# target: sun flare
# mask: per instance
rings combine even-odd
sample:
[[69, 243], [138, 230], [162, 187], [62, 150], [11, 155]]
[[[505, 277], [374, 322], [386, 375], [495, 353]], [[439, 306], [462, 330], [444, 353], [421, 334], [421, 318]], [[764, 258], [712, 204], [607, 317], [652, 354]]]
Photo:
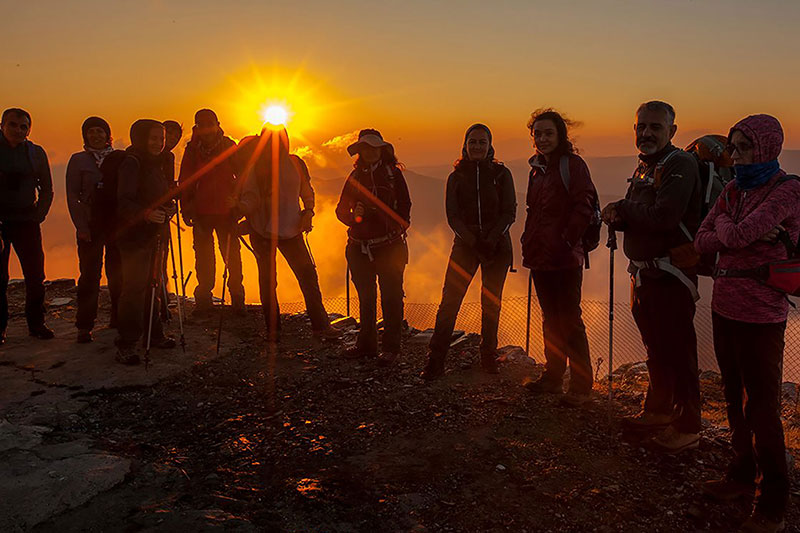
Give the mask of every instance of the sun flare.
[[265, 123], [277, 126], [286, 126], [288, 123], [291, 115], [285, 106], [274, 104], [272, 104], [265, 107], [262, 111], [262, 117]]

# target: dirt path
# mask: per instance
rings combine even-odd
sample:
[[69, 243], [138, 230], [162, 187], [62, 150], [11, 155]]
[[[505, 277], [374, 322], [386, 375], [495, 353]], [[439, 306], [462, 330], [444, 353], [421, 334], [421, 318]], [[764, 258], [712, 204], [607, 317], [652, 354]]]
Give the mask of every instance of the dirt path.
[[[617, 417], [636, 410], [642, 386], [625, 385], [610, 422], [606, 403], [599, 398], [585, 409], [562, 409], [553, 397], [532, 397], [519, 385], [541, 368], [519, 360], [503, 366], [500, 376], [487, 376], [479, 372], [474, 342], [450, 358], [448, 377], [429, 386], [416, 377], [424, 358], [424, 346], [410, 344], [403, 362], [395, 369], [379, 369], [373, 361], [355, 362], [336, 359], [337, 348], [311, 340], [304, 316], [287, 317], [282, 344], [270, 351], [260, 339], [258, 310], [233, 324], [221, 358], [190, 362], [152, 382], [70, 391], [66, 396], [82, 405], [41, 435], [41, 445], [53, 447], [82, 440], [94, 453], [127, 463], [123, 477], [86, 500], [57, 513], [38, 525], [38, 531], [603, 531], [731, 531], [747, 516], [747, 504], [713, 505], [698, 498], [697, 482], [720, 476], [728, 457], [723, 430], [713, 424], [721, 420], [718, 387], [704, 381], [708, 424], [700, 450], [668, 458], [620, 438]], [[209, 342], [212, 325], [194, 324], [192, 334]], [[800, 516], [794, 504], [788, 520], [789, 531], [800, 531]], [[103, 361], [102, 368], [113, 372], [113, 364]], [[174, 353], [152, 367], [165, 366]]]

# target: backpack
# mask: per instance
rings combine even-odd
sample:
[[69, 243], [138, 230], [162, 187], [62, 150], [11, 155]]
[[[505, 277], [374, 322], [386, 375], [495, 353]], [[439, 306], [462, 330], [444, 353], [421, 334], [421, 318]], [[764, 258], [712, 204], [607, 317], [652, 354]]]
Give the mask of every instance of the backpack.
[[[726, 184], [733, 179], [733, 162], [727, 151], [727, 138], [721, 135], [709, 134], [696, 139], [686, 147], [683, 151], [692, 155], [698, 167], [702, 195], [701, 199], [700, 222], [706, 217], [716, 202]], [[697, 274], [703, 276], [713, 276], [718, 259], [718, 253], [696, 254], [696, 262]], [[653, 175], [655, 188], [659, 186], [661, 174], [668, 160], [680, 151], [676, 150], [666, 155], [657, 164]], [[681, 222], [679, 227], [688, 240], [688, 244], [693, 243], [694, 237], [685, 225]]]
[[[602, 225], [600, 204], [597, 191], [594, 188], [593, 201], [593, 212], [588, 226], [581, 238], [584, 252], [585, 266], [586, 270], [590, 268], [589, 253], [597, 248], [600, 242], [600, 236]], [[564, 155], [560, 157], [559, 166], [560, 174], [565, 188], [569, 193], [569, 188], [571, 177], [569, 166], [569, 156]]]
[[116, 150], [106, 156], [100, 167], [102, 177], [91, 194], [90, 201], [90, 222], [92, 226], [106, 229], [113, 226], [116, 218], [117, 202], [118, 174], [119, 168], [129, 152], [122, 150]]

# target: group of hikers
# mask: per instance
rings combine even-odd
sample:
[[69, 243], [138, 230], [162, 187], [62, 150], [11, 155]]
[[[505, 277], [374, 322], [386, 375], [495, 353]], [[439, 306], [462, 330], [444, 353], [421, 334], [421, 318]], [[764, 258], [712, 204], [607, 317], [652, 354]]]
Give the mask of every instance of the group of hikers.
[[[649, 384], [642, 412], [623, 421], [628, 429], [652, 434], [654, 447], [670, 454], [697, 447], [702, 425], [695, 318], [698, 275], [714, 275], [712, 303], [714, 346], [723, 382], [734, 455], [725, 478], [704, 484], [703, 492], [722, 501], [753, 496], [759, 480], [754, 510], [742, 531], [780, 531], [789, 497], [789, 481], [780, 411], [784, 337], [789, 303], [786, 293], [766, 279], [774, 264], [794, 258], [800, 231], [800, 180], [779, 168], [784, 133], [778, 120], [769, 115], [751, 115], [734, 125], [727, 136], [705, 136], [683, 151], [671, 143], [677, 131], [673, 106], [652, 100], [636, 109], [635, 139], [640, 158], [624, 198], [601, 207], [588, 167], [569, 138], [571, 122], [553, 109], [536, 110], [527, 124], [535, 148], [528, 180], [522, 254], [542, 310], [546, 366], [540, 378], [525, 385], [533, 394], [562, 393], [567, 365], [570, 379], [561, 403], [575, 408], [590, 400], [593, 373], [581, 307], [582, 276], [604, 223], [609, 227], [609, 246], [614, 246], [616, 232], [622, 232], [632, 283], [632, 312], [646, 348]], [[76, 229], [80, 271], [77, 318], [78, 342], [92, 342], [103, 260], [111, 297], [111, 327], [117, 329], [117, 360], [126, 364], [139, 363], [138, 343], [169, 349], [177, 344], [161, 325], [170, 312], [166, 304], [167, 262], [171, 255], [176, 296], [186, 281], [177, 282], [170, 221], [192, 227], [195, 256], [195, 314], [211, 312], [215, 273], [214, 234], [221, 254], [233, 313], [245, 312], [240, 242], [253, 250], [257, 261], [261, 302], [270, 343], [279, 340], [281, 322], [277, 295], [276, 252], [280, 250], [300, 284], [314, 335], [326, 341], [340, 338], [323, 305], [316, 268], [303, 234], [311, 232], [316, 198], [304, 160], [290, 153], [288, 134], [284, 127], [269, 127], [237, 143], [225, 135], [213, 110], [198, 110], [176, 182], [173, 151], [184, 134], [176, 121], [137, 120], [130, 128], [131, 147], [114, 151], [109, 123], [92, 116], [82, 126], [84, 149], [71, 157], [66, 174], [67, 203]], [[347, 151], [355, 160], [336, 207], [337, 218], [349, 228], [345, 256], [360, 302], [360, 327], [355, 345], [342, 351], [344, 359], [376, 358], [379, 365], [391, 366], [400, 358], [404, 308], [403, 272], [409, 261], [407, 235], [412, 199], [394, 148], [376, 129], [363, 129]], [[489, 127], [476, 123], [466, 131], [460, 155], [446, 183], [446, 219], [455, 234], [423, 378], [432, 381], [443, 376], [456, 318], [469, 285], [480, 266], [482, 310], [480, 364], [485, 373], [498, 373], [497, 338], [503, 288], [513, 257], [510, 233], [517, 209], [514, 179], [496, 156]], [[30, 335], [44, 340], [54, 336], [44, 321], [44, 258], [40, 228], [53, 200], [52, 182], [45, 150], [28, 140], [32, 116], [14, 107], [3, 112], [0, 145], [0, 222], [2, 226], [1, 342], [5, 342], [8, 317], [6, 294], [10, 248], [17, 252], [27, 286], [25, 312]], [[380, 344], [377, 320], [378, 289], [384, 329]]]

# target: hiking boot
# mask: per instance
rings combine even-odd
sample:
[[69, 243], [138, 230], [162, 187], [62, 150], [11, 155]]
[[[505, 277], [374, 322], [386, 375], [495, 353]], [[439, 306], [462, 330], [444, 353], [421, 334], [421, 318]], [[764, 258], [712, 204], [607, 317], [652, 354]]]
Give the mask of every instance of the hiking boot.
[[116, 358], [115, 356], [116, 361], [122, 364], [127, 365], [135, 365], [139, 364], [140, 360], [138, 353], [134, 346], [125, 346], [119, 345], [117, 348]]
[[544, 373], [538, 380], [529, 382], [524, 385], [527, 390], [532, 393], [538, 393], [561, 394], [563, 391], [563, 386], [561, 380], [556, 380], [549, 377]]
[[445, 373], [445, 357], [440, 354], [429, 352], [428, 355], [428, 360], [426, 366], [420, 374], [421, 378], [427, 381], [435, 380], [441, 378]]
[[496, 356], [495, 354], [482, 354], [480, 363], [483, 371], [488, 374], [499, 374], [499, 367]]
[[88, 329], [79, 329], [76, 339], [76, 343], [91, 343], [93, 340], [92, 331]]
[[356, 360], [366, 358], [371, 358], [376, 357], [377, 354], [373, 353], [368, 353], [363, 351], [355, 345], [342, 351], [340, 357], [344, 359], [352, 360]]
[[756, 510], [743, 524], [739, 530], [740, 533], [775, 533], [784, 531], [785, 527], [785, 520], [781, 519], [777, 521], [764, 515], [760, 511]]
[[325, 329], [312, 331], [312, 336], [322, 341], [334, 341], [338, 340], [342, 337], [342, 333], [339, 329], [329, 326]]
[[719, 502], [730, 502], [742, 498], [753, 499], [755, 490], [755, 483], [746, 483], [734, 480], [727, 477], [719, 480], [713, 480], [702, 483], [701, 490], [704, 495]]
[[674, 421], [674, 416], [671, 414], [661, 414], [648, 411], [642, 411], [636, 415], [622, 418], [622, 423], [629, 427], [643, 430], [664, 428]]
[[163, 337], [155, 338], [151, 339], [151, 347], [161, 349], [172, 349], [177, 346], [177, 342], [173, 337], [169, 336], [161, 336]]
[[392, 366], [396, 363], [400, 356], [399, 352], [383, 351], [378, 357], [378, 365], [382, 367], [388, 367]]
[[668, 454], [676, 454], [686, 450], [698, 448], [700, 437], [699, 433], [684, 433], [679, 431], [673, 426], [669, 426], [657, 436], [652, 439], [652, 443], [661, 451]]
[[560, 399], [560, 404], [567, 407], [581, 407], [592, 399], [589, 393], [579, 393], [570, 391]]
[[29, 335], [33, 337], [43, 340], [47, 340], [55, 338], [54, 332], [45, 325], [43, 324], [33, 328], [29, 328]]

